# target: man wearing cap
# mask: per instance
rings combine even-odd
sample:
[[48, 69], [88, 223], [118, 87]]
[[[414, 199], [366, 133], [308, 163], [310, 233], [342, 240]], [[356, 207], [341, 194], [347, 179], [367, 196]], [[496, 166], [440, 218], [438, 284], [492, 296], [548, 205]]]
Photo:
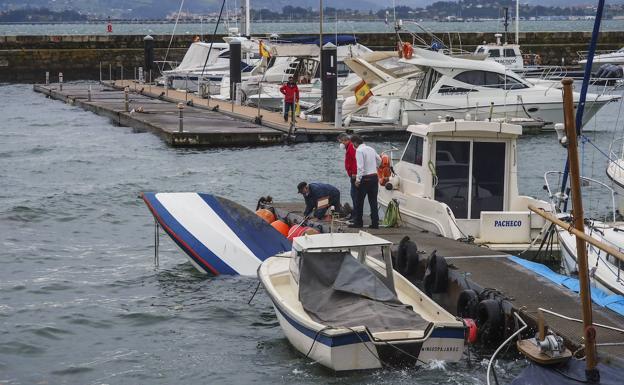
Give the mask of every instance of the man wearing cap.
[[[293, 76], [289, 76], [288, 82], [281, 87], [280, 91], [284, 96], [284, 121], [287, 122], [290, 110], [295, 111], [295, 106], [298, 101], [299, 103], [299, 91]], [[294, 116], [293, 121], [294, 123]]]
[[304, 212], [304, 216], [309, 216], [313, 213], [316, 218], [323, 219], [327, 212], [327, 211], [332, 205], [336, 211], [340, 212], [341, 208], [340, 201], [340, 191], [335, 187], [331, 185], [322, 183], [312, 183], [302, 182], [297, 185], [298, 193], [303, 194], [306, 205]]

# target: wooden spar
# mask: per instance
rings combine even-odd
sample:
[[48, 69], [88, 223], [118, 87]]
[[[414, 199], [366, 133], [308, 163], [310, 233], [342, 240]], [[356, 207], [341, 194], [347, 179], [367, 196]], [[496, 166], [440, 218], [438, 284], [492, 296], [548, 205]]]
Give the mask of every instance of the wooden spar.
[[[574, 226], [581, 234], [585, 234], [584, 229], [584, 215], [582, 203], [580, 176], [578, 153], [577, 133], [575, 123], [574, 103], [572, 86], [573, 80], [569, 78], [562, 79], [563, 89], [564, 123], [568, 140], [568, 155], [570, 174], [570, 182], [572, 198]], [[585, 341], [586, 367], [586, 374], [588, 378], [594, 378], [598, 375], [596, 367], [597, 363], [595, 339], [595, 330], [593, 326], [591, 300], [586, 245], [584, 237], [576, 236], [576, 248], [579, 279]]]
[[578, 237], [582, 238], [588, 243], [610, 255], [624, 262], [624, 253], [621, 252], [613, 247], [599, 241], [583, 232], [581, 232], [575, 228], [569, 223], [565, 222], [548, 212], [547, 212], [540, 208], [533, 205], [529, 205], [528, 208], [532, 211], [549, 221]]

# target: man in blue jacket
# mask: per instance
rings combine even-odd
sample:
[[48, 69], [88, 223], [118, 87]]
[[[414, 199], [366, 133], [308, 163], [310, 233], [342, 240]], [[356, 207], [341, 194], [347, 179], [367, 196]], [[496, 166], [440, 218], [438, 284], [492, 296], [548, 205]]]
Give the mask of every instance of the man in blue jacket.
[[302, 182], [297, 185], [298, 192], [304, 196], [306, 207], [304, 212], [304, 216], [308, 216], [313, 213], [316, 218], [321, 219], [325, 216], [329, 207], [334, 206], [334, 208], [337, 212], [341, 212], [340, 197], [340, 191], [335, 187], [331, 185], [322, 183], [310, 183]]

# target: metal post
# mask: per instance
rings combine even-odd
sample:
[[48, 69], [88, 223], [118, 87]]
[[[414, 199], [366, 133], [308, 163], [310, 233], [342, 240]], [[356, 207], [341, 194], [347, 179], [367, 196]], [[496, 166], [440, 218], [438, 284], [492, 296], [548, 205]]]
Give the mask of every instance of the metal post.
[[102, 63], [100, 60], [99, 65], [99, 80], [101, 84], [102, 81]]
[[331, 122], [335, 120], [335, 106], [337, 95], [337, 47], [333, 44], [329, 42], [323, 46], [321, 52], [321, 66], [322, 70], [321, 75], [322, 87], [321, 91], [322, 95], [322, 121]]
[[259, 120], [261, 116], [260, 109], [260, 102], [261, 98], [260, 96], [262, 93], [262, 81], [260, 81], [259, 84], [259, 91], [258, 95], [259, 95], [257, 102], [257, 116]]
[[159, 266], [159, 225], [157, 221], [155, 219], [155, 234], [154, 243], [155, 241], [154, 247], [155, 245], [154, 264], [157, 269]]
[[109, 63], [109, 82], [112, 83], [112, 64]]
[[[574, 80], [567, 78], [562, 80], [564, 104], [564, 122], [568, 139], [568, 155], [572, 196], [574, 226], [579, 232], [584, 233], [584, 215], [582, 202], [577, 137], [575, 123], [573, 93], [572, 86]], [[582, 306], [586, 361], [586, 375], [589, 382], [598, 382], [599, 376], [597, 368], [595, 337], [595, 331], [593, 327], [592, 314], [586, 243], [582, 238], [576, 236], [576, 246], [581, 302]]]
[[230, 99], [234, 101], [236, 94], [236, 88], [233, 84], [241, 83], [241, 42], [237, 40], [234, 40], [229, 43], [230, 49]]
[[46, 71], [45, 74], [45, 84], [48, 85], [49, 85], [49, 73], [50, 75], [49, 71]]
[[124, 69], [123, 65], [120, 65], [121, 71], [121, 79], [123, 85], [124, 77]]
[[59, 72], [59, 90], [62, 91], [63, 87], [63, 73], [61, 72]]
[[88, 101], [91, 102], [92, 100], [91, 90], [92, 91], [91, 85], [89, 85], [88, 90]]
[[184, 104], [182, 103], [178, 103], [177, 107], [179, 111], [179, 123], [178, 132], [181, 133], [183, 132], [183, 114]]
[[124, 110], [125, 112], [129, 112], [129, 89], [130, 88], [126, 87], [124, 89]]
[[236, 94], [236, 87], [238, 83], [231, 83], [231, 99], [230, 97], [231, 105], [231, 111], [234, 112], [234, 106]]

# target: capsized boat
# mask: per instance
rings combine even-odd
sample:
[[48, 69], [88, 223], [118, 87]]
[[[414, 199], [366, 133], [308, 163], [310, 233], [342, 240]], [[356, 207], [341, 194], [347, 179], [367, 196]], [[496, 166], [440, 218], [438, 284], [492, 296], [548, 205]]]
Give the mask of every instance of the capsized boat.
[[521, 126], [497, 122], [456, 120], [407, 127], [410, 137], [399, 162], [393, 166], [395, 174], [379, 191], [378, 202], [384, 210], [393, 201], [398, 202], [402, 220], [407, 224], [424, 229], [452, 239], [474, 238], [475, 243], [484, 244], [491, 248], [506, 251], [521, 251], [529, 248], [546, 224], [542, 218], [528, 210], [528, 204], [551, 210], [548, 202], [519, 194], [517, 175], [517, 138], [522, 132]]
[[222, 274], [255, 276], [260, 263], [268, 257], [291, 248], [290, 242], [276, 230], [250, 210], [228, 199], [205, 193], [180, 192], [176, 193], [161, 193], [145, 192], [141, 196], [159, 225], [187, 255], [192, 265], [203, 273], [218, 275]]
[[279, 254], [264, 261], [258, 271], [258, 276], [272, 301], [282, 330], [292, 345], [304, 355], [335, 371], [379, 368], [388, 363], [411, 364], [426, 363], [434, 360], [457, 361], [461, 359], [464, 348], [464, 324], [441, 307], [393, 269], [390, 250], [391, 242], [364, 232], [356, 233], [336, 233], [309, 235], [294, 238], [291, 252]]

